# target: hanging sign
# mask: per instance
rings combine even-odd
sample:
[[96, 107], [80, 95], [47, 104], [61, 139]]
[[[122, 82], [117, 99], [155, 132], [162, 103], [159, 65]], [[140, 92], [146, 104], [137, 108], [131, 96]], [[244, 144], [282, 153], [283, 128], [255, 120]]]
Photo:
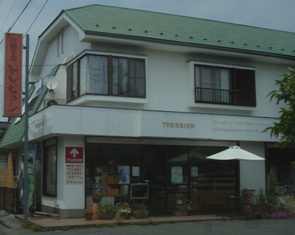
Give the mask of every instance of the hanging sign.
[[17, 117], [22, 115], [22, 52], [23, 48], [22, 43], [22, 34], [13, 34], [7, 33], [5, 36], [5, 61], [4, 84], [4, 107], [3, 116], [10, 117]]

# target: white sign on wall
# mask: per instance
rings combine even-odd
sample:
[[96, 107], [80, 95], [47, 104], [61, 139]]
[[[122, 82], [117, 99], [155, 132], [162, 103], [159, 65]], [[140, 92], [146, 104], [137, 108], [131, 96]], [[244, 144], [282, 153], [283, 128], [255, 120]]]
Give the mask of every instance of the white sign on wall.
[[183, 138], [195, 138], [215, 140], [244, 141], [273, 141], [270, 136], [269, 132], [264, 132], [264, 129], [272, 124], [273, 120], [274, 119], [268, 118], [246, 117], [204, 114], [176, 113], [154, 112], [151, 111], [147, 112], [143, 111], [141, 117], [141, 135], [148, 137], [160, 137]]
[[30, 130], [29, 134], [30, 140], [52, 134], [93, 135], [110, 136], [164, 138], [206, 139], [211, 140], [238, 141], [263, 141], [261, 142], [276, 141], [270, 137], [270, 132], [264, 132], [265, 128], [272, 125], [274, 118], [243, 116], [206, 114], [194, 113], [134, 110], [98, 108], [63, 106], [52, 106], [48, 109], [46, 109], [30, 118]]

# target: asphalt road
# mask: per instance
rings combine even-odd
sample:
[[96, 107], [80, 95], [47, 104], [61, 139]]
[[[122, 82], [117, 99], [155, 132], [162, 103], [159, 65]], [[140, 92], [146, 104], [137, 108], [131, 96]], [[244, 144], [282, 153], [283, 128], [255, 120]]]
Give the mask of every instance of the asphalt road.
[[281, 219], [262, 219], [240, 220], [214, 221], [192, 222], [159, 224], [151, 225], [122, 225], [114, 227], [91, 227], [66, 230], [65, 231], [61, 230], [42, 232], [34, 232], [31, 230], [23, 228], [22, 221], [19, 220], [10, 215], [6, 214], [7, 215], [0, 215], [0, 235], [27, 235], [31, 234], [38, 235], [40, 234], [45, 235], [57, 235], [55, 234], [68, 235], [84, 234], [91, 235], [164, 235], [206, 235], [257, 235], [255, 234], [264, 235], [291, 235], [295, 234], [295, 218]]

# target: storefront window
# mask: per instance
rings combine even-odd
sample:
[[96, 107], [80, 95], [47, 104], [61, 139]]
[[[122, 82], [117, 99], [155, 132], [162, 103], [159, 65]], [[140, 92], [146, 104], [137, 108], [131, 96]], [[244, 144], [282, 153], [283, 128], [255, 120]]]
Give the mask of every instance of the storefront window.
[[88, 144], [86, 148], [86, 196], [90, 197], [93, 192], [101, 192], [105, 196], [123, 196], [128, 194], [130, 189], [129, 185], [132, 183], [136, 183], [140, 181], [140, 169], [139, 165], [140, 161], [140, 150], [139, 146], [133, 145], [92, 144]]
[[271, 169], [274, 171], [275, 177], [278, 184], [283, 185], [289, 185], [290, 187], [294, 187], [295, 183], [295, 163], [294, 148], [286, 148], [288, 147], [282, 148], [274, 147], [270, 145], [270, 147], [266, 148], [266, 176], [268, 175]]
[[49, 196], [56, 196], [57, 192], [57, 156], [56, 139], [52, 139], [45, 142], [44, 151], [43, 172], [44, 183], [43, 184], [43, 194]]
[[237, 161], [223, 161], [209, 160], [205, 157], [225, 149], [225, 147], [207, 147], [149, 145], [100, 144], [90, 143], [86, 145], [86, 197], [90, 198], [91, 194], [96, 191], [102, 192], [105, 197], [113, 197], [115, 202], [119, 198], [123, 198], [128, 200], [132, 200], [131, 187], [134, 183], [148, 184], [148, 194], [145, 199], [149, 206], [150, 213], [154, 215], [171, 213], [176, 203], [182, 200], [188, 200], [192, 201], [192, 210], [197, 211], [203, 210], [202, 204], [207, 195], [213, 193], [225, 197], [228, 195], [236, 195], [238, 188], [236, 179], [238, 172], [238, 166]]

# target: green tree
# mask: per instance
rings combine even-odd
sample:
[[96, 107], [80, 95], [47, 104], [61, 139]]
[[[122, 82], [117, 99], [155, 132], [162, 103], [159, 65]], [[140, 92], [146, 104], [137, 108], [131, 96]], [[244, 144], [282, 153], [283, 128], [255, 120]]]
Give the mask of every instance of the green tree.
[[271, 91], [268, 95], [271, 100], [275, 99], [277, 105], [284, 103], [284, 106], [280, 108], [280, 115], [277, 119], [272, 126], [266, 128], [265, 131], [270, 131], [270, 135], [279, 139], [280, 144], [285, 145], [295, 143], [295, 70], [291, 68], [288, 68], [288, 72], [283, 75], [281, 79], [276, 80], [276, 85], [279, 89]]

